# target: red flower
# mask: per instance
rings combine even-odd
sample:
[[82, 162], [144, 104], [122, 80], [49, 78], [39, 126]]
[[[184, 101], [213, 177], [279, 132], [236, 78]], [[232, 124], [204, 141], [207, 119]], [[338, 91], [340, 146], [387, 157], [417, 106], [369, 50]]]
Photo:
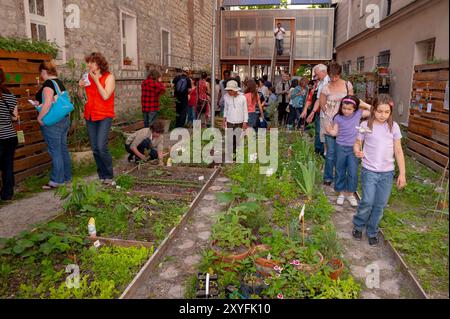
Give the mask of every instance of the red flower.
[[282, 293], [281, 293], [277, 295], [277, 298], [280, 299], [284, 299], [284, 297]]

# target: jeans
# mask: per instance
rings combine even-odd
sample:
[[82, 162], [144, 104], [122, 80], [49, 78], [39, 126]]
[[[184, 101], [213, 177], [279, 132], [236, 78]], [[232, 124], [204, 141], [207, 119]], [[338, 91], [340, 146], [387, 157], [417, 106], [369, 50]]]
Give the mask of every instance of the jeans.
[[343, 146], [336, 143], [336, 175], [335, 192], [342, 192], [346, 191], [354, 194], [357, 190], [358, 180], [358, 169], [359, 161], [354, 154], [352, 146]]
[[295, 127], [295, 123], [297, 123], [297, 128], [300, 129], [302, 125], [302, 122], [301, 115], [303, 111], [303, 108], [295, 108], [291, 106], [290, 105], [290, 110], [288, 122], [288, 129], [292, 129]]
[[187, 96], [185, 97], [177, 97], [176, 110], [176, 127], [178, 128], [182, 128], [185, 126], [187, 117], [188, 109], [188, 100]]
[[315, 152], [320, 155], [323, 156], [324, 156], [324, 144], [321, 142], [320, 137], [320, 115], [316, 113], [315, 116], [314, 122], [315, 124]]
[[100, 179], [105, 180], [114, 178], [113, 167], [113, 163], [111, 154], [108, 149], [109, 135], [112, 123], [112, 118], [107, 118], [100, 121], [86, 121], [91, 147], [93, 152], [97, 167], [97, 172]]
[[[159, 158], [157, 150], [151, 148], [152, 144], [150, 139], [146, 138], [141, 144], [139, 144], [137, 148], [138, 150], [141, 154], [145, 154], [146, 149], [147, 150], [150, 150], [150, 160], [154, 160]], [[138, 159], [133, 151], [131, 150], [130, 145], [127, 145], [126, 143], [125, 148], [126, 150], [130, 155], [129, 159], [132, 159], [134, 156], [137, 160]]]
[[52, 160], [52, 167], [51, 171], [50, 184], [55, 184], [60, 185], [66, 183], [71, 182], [72, 178], [72, 174], [71, 159], [67, 144], [67, 138], [70, 125], [70, 119], [68, 116], [53, 126], [42, 126], [41, 129], [43, 136], [48, 147], [48, 152]]
[[192, 124], [195, 119], [196, 121], [195, 107], [193, 106], [189, 106], [188, 111], [188, 123]]
[[387, 205], [389, 200], [393, 185], [394, 176], [394, 172], [379, 173], [373, 172], [363, 168], [361, 172], [362, 199], [360, 203], [356, 214], [353, 219], [353, 223], [356, 229], [361, 232], [367, 227], [367, 237], [372, 238], [377, 237], [379, 224], [383, 216], [384, 209]]
[[150, 128], [156, 120], [158, 116], [158, 112], [156, 111], [152, 112], [143, 112], [144, 122], [144, 127], [146, 128]]
[[2, 177], [2, 186], [1, 190], [0, 195], [1, 200], [10, 200], [13, 198], [15, 181], [14, 174], [14, 156], [18, 141], [17, 137], [6, 139], [0, 139], [0, 169]]
[[276, 43], [277, 53], [279, 55], [283, 55], [283, 51], [284, 41], [283, 39], [279, 40], [280, 39], [276, 39]]
[[331, 182], [335, 181], [335, 175], [336, 153], [336, 138], [332, 136], [328, 135], [325, 135], [325, 141], [327, 149], [327, 153], [326, 155], [325, 162], [324, 181], [327, 182]]

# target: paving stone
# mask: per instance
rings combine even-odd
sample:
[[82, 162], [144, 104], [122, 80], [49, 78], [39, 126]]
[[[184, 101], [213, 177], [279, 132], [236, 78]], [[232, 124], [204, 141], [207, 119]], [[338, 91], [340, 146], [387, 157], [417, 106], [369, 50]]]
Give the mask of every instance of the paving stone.
[[380, 297], [374, 293], [365, 291], [361, 295], [362, 299], [381, 299], [381, 297]]
[[394, 279], [392, 280], [386, 280], [381, 283], [380, 288], [388, 294], [396, 296], [399, 296], [400, 294], [400, 289], [398, 280]]
[[217, 197], [215, 195], [209, 194], [204, 196], [204, 200], [209, 201], [213, 201], [217, 199]]
[[194, 242], [191, 240], [186, 240], [180, 245], [176, 247], [180, 250], [183, 250], [191, 248], [194, 246]]
[[197, 237], [205, 241], [206, 241], [210, 238], [211, 234], [211, 232], [207, 231], [202, 232], [198, 233]]
[[366, 269], [365, 267], [357, 266], [352, 265], [350, 268], [353, 276], [358, 278], [360, 279], [364, 279], [369, 275], [366, 271]]
[[229, 179], [225, 177], [220, 177], [222, 178], [218, 178], [217, 181], [223, 183], [227, 183], [231, 181]]
[[180, 285], [176, 285], [176, 286], [171, 287], [168, 293], [169, 298], [178, 299], [183, 299], [184, 297], [185, 292], [185, 288], [184, 287]]
[[209, 190], [215, 192], [219, 192], [223, 190], [223, 187], [221, 186], [213, 186], [209, 188]]
[[338, 232], [337, 234], [338, 238], [343, 239], [353, 239], [352, 234], [351, 234], [347, 232]]
[[164, 271], [160, 274], [160, 277], [165, 279], [169, 279], [174, 278], [178, 276], [178, 272], [175, 267], [171, 265]]
[[184, 259], [184, 263], [189, 266], [193, 266], [197, 264], [201, 261], [201, 256], [199, 255], [191, 255], [193, 256], [189, 256]]

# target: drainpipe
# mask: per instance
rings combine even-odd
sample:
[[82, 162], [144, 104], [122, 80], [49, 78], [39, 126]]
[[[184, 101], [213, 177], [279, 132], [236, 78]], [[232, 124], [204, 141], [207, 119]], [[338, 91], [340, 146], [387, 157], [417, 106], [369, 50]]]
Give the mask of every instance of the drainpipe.
[[212, 38], [212, 59], [211, 82], [211, 127], [214, 128], [215, 126], [215, 108], [216, 104], [215, 83], [216, 77], [215, 79], [216, 73], [215, 71], [216, 67], [216, 29], [217, 7], [217, 0], [213, 0], [213, 18], [212, 33], [213, 31]]

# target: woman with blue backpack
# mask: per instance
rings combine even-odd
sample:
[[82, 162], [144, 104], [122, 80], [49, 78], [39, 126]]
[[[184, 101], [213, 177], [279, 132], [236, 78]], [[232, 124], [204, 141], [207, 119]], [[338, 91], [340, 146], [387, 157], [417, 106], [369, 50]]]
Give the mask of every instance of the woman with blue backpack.
[[292, 88], [289, 94], [288, 98], [290, 101], [289, 107], [288, 130], [293, 130], [297, 125], [297, 129], [301, 129], [302, 125], [302, 120], [301, 115], [303, 111], [307, 96], [308, 96], [308, 86], [309, 80], [303, 77], [300, 81], [296, 80], [296, 79], [292, 81]]
[[[44, 83], [36, 95], [37, 102], [33, 102], [40, 112], [37, 120], [41, 126], [41, 131], [46, 143], [48, 147], [48, 152], [52, 160], [52, 166], [50, 180], [48, 184], [42, 188], [48, 190], [56, 188], [72, 181], [72, 171], [70, 155], [67, 144], [67, 138], [70, 126], [70, 112], [73, 108], [68, 99], [66, 90], [61, 80], [58, 79], [58, 74], [55, 64], [51, 62], [44, 62], [39, 66], [40, 76]], [[66, 99], [65, 105], [61, 104]], [[54, 111], [59, 111], [57, 115]], [[60, 110], [66, 108], [66, 110]]]

